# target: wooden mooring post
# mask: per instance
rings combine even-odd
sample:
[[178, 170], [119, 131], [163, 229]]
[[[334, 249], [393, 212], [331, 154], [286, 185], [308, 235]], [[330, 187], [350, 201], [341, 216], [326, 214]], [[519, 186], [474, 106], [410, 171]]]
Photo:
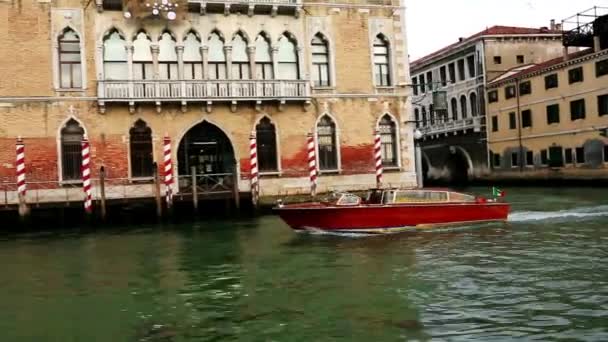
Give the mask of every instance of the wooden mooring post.
[[154, 181], [154, 185], [153, 183], [154, 188], [155, 200], [157, 212], [157, 216], [158, 218], [162, 218], [162, 205], [160, 193], [160, 181], [157, 162], [153, 163]]
[[100, 204], [101, 218], [104, 222], [106, 219], [106, 214], [107, 216], [106, 207], [106, 203], [105, 182], [105, 167], [101, 166], [99, 175], [100, 197]]
[[193, 208], [195, 212], [198, 210], [198, 201], [197, 182], [196, 167], [192, 165], [191, 170], [192, 190], [192, 198]]

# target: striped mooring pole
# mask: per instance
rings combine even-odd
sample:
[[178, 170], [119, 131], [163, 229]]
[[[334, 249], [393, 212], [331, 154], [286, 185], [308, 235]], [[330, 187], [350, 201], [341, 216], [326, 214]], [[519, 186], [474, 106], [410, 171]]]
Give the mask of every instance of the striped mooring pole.
[[250, 170], [251, 188], [252, 202], [255, 208], [257, 207], [259, 200], [259, 174], [257, 152], [257, 140], [256, 135], [254, 130], [250, 136]]
[[20, 198], [25, 198], [26, 192], [26, 180], [25, 157], [25, 146], [21, 137], [18, 136], [16, 146], [16, 166], [17, 186], [18, 194]]
[[90, 144], [88, 140], [85, 135], [81, 143], [82, 151], [82, 165], [81, 169], [83, 185], [83, 190], [85, 194], [84, 207], [86, 213], [91, 215], [92, 211], [92, 187], [91, 183], [90, 160]]
[[311, 196], [316, 196], [317, 186], [317, 180], [318, 172], [317, 174], [316, 154], [316, 150], [314, 138], [312, 133], [308, 133], [307, 136], [308, 163], [311, 188]]
[[375, 130], [374, 135], [374, 158], [375, 162], [376, 180], [376, 185], [379, 189], [382, 187], [383, 167], [382, 163], [381, 142], [381, 136], [379, 130]]
[[164, 182], [166, 189], [166, 199], [167, 207], [170, 208], [174, 202], [172, 202], [173, 196], [172, 192], [173, 178], [173, 172], [171, 154], [171, 138], [166, 134], [163, 140], [164, 162]]

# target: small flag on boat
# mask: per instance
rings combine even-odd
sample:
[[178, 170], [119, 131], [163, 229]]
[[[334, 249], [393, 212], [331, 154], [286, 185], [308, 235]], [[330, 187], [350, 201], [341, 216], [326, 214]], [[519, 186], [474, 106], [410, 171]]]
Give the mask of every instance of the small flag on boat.
[[496, 197], [505, 197], [506, 193], [502, 190], [496, 187], [493, 187], [492, 190], [493, 196]]

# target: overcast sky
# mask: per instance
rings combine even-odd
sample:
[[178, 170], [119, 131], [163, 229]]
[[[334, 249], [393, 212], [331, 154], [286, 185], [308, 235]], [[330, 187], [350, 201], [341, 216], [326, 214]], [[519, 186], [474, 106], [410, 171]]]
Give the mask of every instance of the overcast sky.
[[495, 25], [533, 27], [549, 26], [551, 19], [556, 19], [557, 22], [594, 6], [601, 6], [608, 7], [608, 0], [405, 0], [407, 11], [407, 27], [410, 59], [413, 61], [445, 46], [457, 41], [459, 37], [466, 37]]

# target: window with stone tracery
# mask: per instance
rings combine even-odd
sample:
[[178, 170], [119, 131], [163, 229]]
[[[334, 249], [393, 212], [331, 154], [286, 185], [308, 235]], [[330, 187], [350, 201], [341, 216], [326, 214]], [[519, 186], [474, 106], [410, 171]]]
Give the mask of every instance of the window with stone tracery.
[[330, 86], [330, 75], [329, 52], [328, 41], [320, 34], [314, 36], [311, 43], [312, 57], [312, 61], [313, 67], [312, 74], [314, 85], [318, 87], [326, 87]]
[[184, 65], [184, 79], [188, 80], [192, 80], [203, 79], [203, 72], [201, 50], [201, 43], [197, 35], [193, 32], [189, 32], [184, 40], [184, 51], [183, 55]]
[[151, 41], [146, 32], [140, 30], [133, 41], [133, 78], [136, 80], [142, 80], [153, 79], [154, 77], [153, 63], [151, 47]]
[[295, 42], [290, 39], [285, 33], [279, 38], [278, 45], [278, 67], [277, 78], [285, 80], [294, 80], [299, 79], [298, 61], [297, 48]]
[[159, 73], [159, 78], [162, 80], [176, 80], [179, 78], [178, 71], [178, 67], [176, 47], [176, 42], [172, 36], [169, 32], [164, 32], [161, 36], [161, 38], [158, 43], [159, 47], [158, 63]]
[[271, 48], [268, 37], [264, 33], [260, 33], [256, 38], [255, 45], [255, 53], [256, 73], [257, 79], [261, 79], [266, 80], [274, 78], [273, 67], [271, 53]]
[[224, 42], [218, 32], [214, 31], [209, 37], [208, 42], [209, 53], [208, 58], [209, 78], [214, 80], [221, 79], [226, 79], [227, 74], [226, 71], [226, 57], [224, 49]]

